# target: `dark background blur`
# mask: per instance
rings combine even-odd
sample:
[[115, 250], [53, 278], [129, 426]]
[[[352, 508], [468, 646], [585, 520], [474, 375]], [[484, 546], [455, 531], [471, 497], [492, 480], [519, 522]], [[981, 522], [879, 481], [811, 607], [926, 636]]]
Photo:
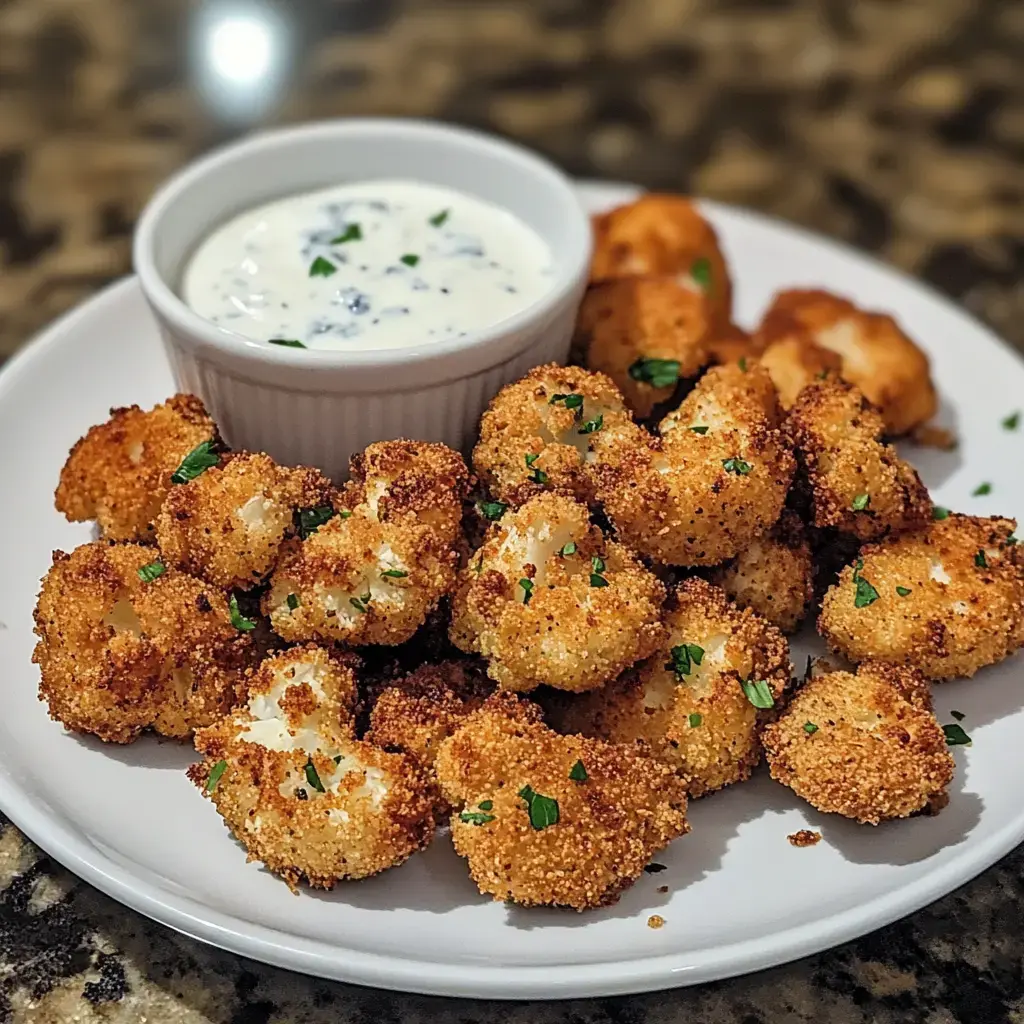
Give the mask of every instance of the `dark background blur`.
[[1017, 343], [1024, 344], [1024, 71], [1024, 4], [1018, 0], [304, 0], [276, 4], [236, 0], [0, 0], [0, 354], [13, 351], [48, 320], [129, 269], [129, 239], [134, 218], [159, 181], [198, 152], [256, 125], [356, 114], [427, 116], [463, 122], [511, 136], [538, 148], [576, 175], [626, 179], [656, 187], [684, 190], [762, 209], [850, 241], [928, 279], [960, 299]]

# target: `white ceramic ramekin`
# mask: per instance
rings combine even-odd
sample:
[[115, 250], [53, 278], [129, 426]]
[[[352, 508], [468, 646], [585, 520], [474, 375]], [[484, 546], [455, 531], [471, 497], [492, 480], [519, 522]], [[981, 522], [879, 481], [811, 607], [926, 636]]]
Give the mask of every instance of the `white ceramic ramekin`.
[[[161, 188], [142, 213], [134, 240], [134, 264], [144, 293], [158, 321], [178, 387], [201, 396], [232, 447], [266, 451], [285, 465], [314, 464], [339, 481], [346, 476], [349, 456], [373, 441], [401, 437], [442, 441], [461, 450], [471, 445], [482, 410], [499, 388], [541, 362], [565, 360], [587, 273], [591, 244], [590, 224], [568, 179], [549, 163], [520, 147], [471, 131], [431, 122], [357, 119], [318, 123], [259, 134], [216, 151], [185, 169]], [[526, 310], [489, 328], [461, 338], [390, 350], [345, 352], [289, 349], [252, 341], [203, 319], [184, 304], [176, 292], [187, 259], [212, 229], [239, 212], [279, 197], [336, 184], [385, 177], [414, 179], [464, 191], [509, 209], [545, 239], [553, 254], [555, 271], [549, 292]]]

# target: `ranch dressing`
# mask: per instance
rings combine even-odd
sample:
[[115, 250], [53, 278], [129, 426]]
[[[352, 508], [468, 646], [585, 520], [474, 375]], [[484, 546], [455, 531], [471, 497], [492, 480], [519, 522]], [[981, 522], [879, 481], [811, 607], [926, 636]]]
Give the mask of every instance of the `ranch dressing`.
[[380, 180], [344, 185], [280, 199], [238, 215], [214, 231], [197, 249], [184, 271], [181, 290], [184, 301], [197, 313], [216, 324], [256, 340], [312, 349], [355, 350], [394, 348], [445, 340], [494, 325], [529, 306], [549, 290], [551, 279], [551, 253], [544, 241], [512, 213], [469, 195], [421, 182]]

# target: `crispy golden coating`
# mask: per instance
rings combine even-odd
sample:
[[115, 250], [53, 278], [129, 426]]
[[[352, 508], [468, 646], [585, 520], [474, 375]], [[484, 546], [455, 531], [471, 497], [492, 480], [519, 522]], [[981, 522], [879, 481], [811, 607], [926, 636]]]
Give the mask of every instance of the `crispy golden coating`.
[[298, 510], [331, 506], [333, 490], [329, 480], [312, 468], [285, 469], [264, 454], [239, 453], [223, 456], [219, 465], [208, 469], [186, 484], [171, 488], [156, 523], [157, 540], [162, 558], [170, 565], [224, 587], [246, 589], [258, 584], [274, 567], [286, 538], [295, 534], [295, 514]]
[[594, 218], [595, 246], [591, 269], [591, 282], [624, 277], [675, 274], [684, 285], [706, 294], [711, 303], [713, 319], [724, 326], [731, 320], [732, 290], [727, 267], [715, 231], [697, 210], [690, 200], [680, 196], [651, 193]]
[[32, 659], [41, 669], [40, 698], [48, 703], [50, 715], [73, 731], [92, 733], [109, 742], [128, 743], [149, 726], [166, 736], [183, 737], [229, 711], [238, 698], [242, 676], [252, 657], [250, 638], [233, 627], [224, 594], [202, 581], [169, 569], [148, 583], [138, 572], [158, 558], [155, 548], [98, 541], [81, 546], [69, 555], [58, 551], [44, 580], [35, 611], [35, 631], [39, 638]]
[[1024, 645], [1024, 566], [1021, 552], [1012, 537], [1015, 520], [952, 515], [923, 529], [863, 547], [856, 563], [846, 568], [824, 598], [817, 627], [832, 649], [856, 663], [874, 658], [917, 667], [933, 680], [973, 675], [980, 667], [1001, 661]]
[[172, 487], [170, 478], [188, 453], [205, 441], [218, 440], [217, 429], [198, 397], [179, 394], [146, 413], [136, 406], [111, 410], [110, 420], [92, 428], [74, 445], [62, 470], [55, 496], [55, 507], [71, 521], [95, 520], [104, 536], [114, 540], [153, 540], [154, 524], [164, 498]]
[[581, 368], [547, 364], [531, 370], [526, 376], [502, 389], [492, 400], [480, 423], [480, 437], [473, 453], [474, 469], [493, 495], [503, 502], [517, 506], [535, 495], [549, 491], [571, 495], [584, 502], [592, 500], [592, 488], [586, 466], [595, 437], [603, 430], [633, 425], [622, 395], [608, 376]]
[[838, 379], [816, 381], [802, 390], [786, 421], [785, 430], [806, 475], [811, 497], [813, 524], [819, 528], [834, 527], [865, 541], [925, 525], [931, 520], [932, 502], [916, 471], [899, 457], [895, 449], [881, 441], [885, 426], [880, 416], [856, 387]]
[[686, 779], [690, 796], [698, 797], [747, 778], [761, 757], [758, 728], [789, 686], [791, 669], [788, 644], [779, 630], [750, 610], [741, 610], [731, 603], [722, 590], [700, 579], [690, 579], [679, 585], [674, 606], [665, 617], [669, 635], [660, 649], [636, 670], [606, 688], [575, 701], [554, 718], [561, 731], [581, 733], [619, 744], [634, 744], [676, 769]]
[[750, 608], [786, 633], [794, 632], [806, 614], [813, 599], [815, 571], [811, 548], [803, 525], [797, 514], [787, 510], [769, 533], [752, 541], [730, 562], [714, 571], [711, 578], [740, 608]]
[[761, 354], [761, 348], [756, 339], [736, 324], [717, 324], [705, 337], [705, 346], [712, 363], [717, 364], [735, 363], [742, 359], [755, 359]]
[[573, 346], [575, 358], [591, 369], [607, 374], [619, 388], [632, 411], [643, 419], [650, 416], [655, 406], [671, 398], [679, 382], [696, 376], [709, 359], [704, 343], [709, 327], [709, 305], [705, 295], [681, 284], [676, 275], [610, 279], [590, 286], [581, 305]]
[[766, 347], [779, 338], [805, 339], [840, 356], [842, 377], [859, 388], [880, 411], [889, 435], [903, 435], [930, 419], [937, 411], [937, 394], [932, 381], [927, 357], [890, 316], [861, 310], [845, 299], [820, 290], [789, 290], [777, 294], [757, 333]]
[[598, 528], [590, 524], [587, 508], [569, 498], [551, 494], [536, 497], [492, 526], [485, 544], [460, 575], [453, 601], [450, 638], [460, 649], [481, 654], [489, 661], [488, 673], [504, 690], [529, 691], [543, 683], [562, 690], [582, 691], [601, 686], [656, 649], [663, 633], [659, 616], [665, 588], [626, 547], [605, 539]]
[[948, 801], [946, 790], [954, 775], [955, 763], [948, 750], [943, 730], [932, 713], [928, 682], [918, 670], [879, 662], [863, 662], [855, 674], [835, 670], [811, 679], [801, 687], [777, 720], [766, 727], [762, 736], [771, 775], [822, 812], [835, 813], [869, 824], [941, 809]]
[[767, 532], [780, 517], [796, 464], [777, 426], [780, 414], [770, 376], [755, 362], [715, 367], [702, 378], [680, 407], [660, 423], [661, 438], [640, 437], [617, 430], [601, 431], [595, 443], [591, 472], [597, 495], [623, 543], [658, 561], [677, 566], [712, 566], [734, 557], [753, 539]]
[[452, 839], [458, 853], [467, 859], [471, 876], [484, 894], [525, 906], [550, 905], [585, 909], [611, 904], [638, 878], [651, 857], [674, 839], [687, 833], [685, 788], [670, 769], [629, 750], [577, 736], [560, 736], [539, 722], [538, 711], [508, 694], [498, 694], [468, 718], [459, 730], [442, 744], [436, 764], [444, 795], [460, 811], [451, 818]]
[[258, 860], [294, 888], [303, 878], [313, 887], [331, 889], [338, 880], [368, 877], [400, 863], [429, 843], [434, 831], [431, 796], [413, 760], [354, 739], [351, 724], [355, 685], [351, 664], [311, 644], [266, 660], [250, 684], [248, 703], [212, 727], [196, 733], [195, 743], [204, 760], [189, 769], [190, 778], [213, 802], [236, 838], [246, 847], [250, 860]]
[[377, 644], [392, 646], [408, 642], [454, 584], [461, 542], [462, 501], [468, 489], [468, 472], [460, 456], [443, 445], [404, 441], [374, 443], [352, 461], [353, 479], [336, 502], [340, 512], [302, 541], [286, 541], [263, 606], [277, 634], [290, 641], [327, 640], [350, 646]]
[[778, 392], [780, 404], [784, 410], [790, 410], [804, 388], [815, 382], [841, 373], [842, 360], [838, 354], [813, 342], [801, 328], [796, 333], [782, 337], [768, 345], [760, 355], [761, 363], [769, 373]]

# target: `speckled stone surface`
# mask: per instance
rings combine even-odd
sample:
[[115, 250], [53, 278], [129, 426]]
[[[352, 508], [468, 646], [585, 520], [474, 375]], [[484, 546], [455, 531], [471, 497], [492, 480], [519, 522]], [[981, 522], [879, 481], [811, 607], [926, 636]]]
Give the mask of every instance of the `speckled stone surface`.
[[[960, 300], [1021, 349], [1024, 343], [1024, 5], [1017, 0], [644, 0], [296, 0], [276, 6], [291, 31], [295, 59], [278, 99], [260, 124], [351, 114], [438, 116], [522, 138], [577, 174], [696, 192], [774, 213], [877, 253]], [[613, 1024], [804, 1022], [1024, 1022], [1023, 857], [1019, 852], [965, 888], [899, 924], [829, 953], [749, 978], [655, 996], [517, 1007], [398, 996], [324, 983], [248, 963], [181, 938], [120, 907], [55, 867], [5, 822], [0, 827], [0, 1023], [282, 1024], [331, 1022]], [[0, 354], [14, 352], [36, 329], [128, 270], [131, 223], [157, 182], [193, 155], [248, 127], [219, 118], [195, 84], [193, 54], [199, 5], [179, 0], [0, 0]]]

